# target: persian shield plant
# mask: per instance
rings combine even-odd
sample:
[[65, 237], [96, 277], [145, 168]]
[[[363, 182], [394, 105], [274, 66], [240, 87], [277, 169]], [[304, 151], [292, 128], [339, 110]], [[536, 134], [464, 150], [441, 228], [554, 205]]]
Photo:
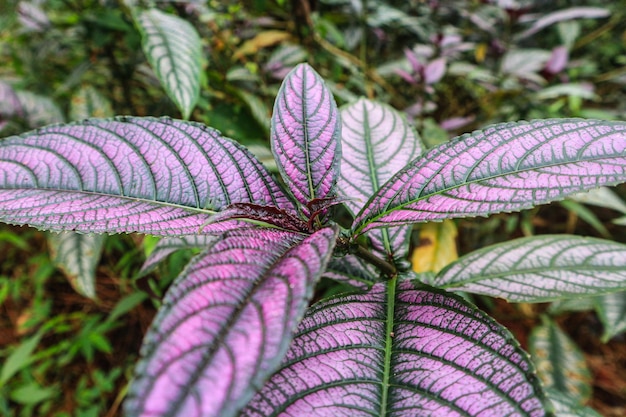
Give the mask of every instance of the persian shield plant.
[[[320, 76], [304, 63], [287, 75], [276, 99], [271, 130], [271, 144], [282, 181], [276, 180], [245, 148], [200, 124], [169, 119], [122, 117], [51, 126], [0, 141], [0, 218], [5, 222], [56, 231], [69, 230], [87, 233], [145, 233], [164, 237], [145, 269], [179, 246], [202, 246], [205, 250], [195, 257], [171, 286], [145, 340], [125, 405], [127, 416], [337, 416], [341, 415], [540, 416], [552, 414], [552, 404], [537, 379], [530, 359], [506, 329], [452, 291], [461, 290], [530, 303], [626, 290], [626, 246], [609, 241], [569, 236], [542, 236], [517, 240], [466, 255], [433, 277], [411, 274], [406, 261], [411, 224], [521, 210], [585, 190], [626, 181], [626, 123], [572, 119], [558, 119], [499, 124], [457, 138], [422, 154], [418, 136], [399, 114], [388, 106], [362, 99], [339, 110]], [[328, 298], [309, 306], [316, 284], [322, 275], [352, 284], [361, 290]], [[338, 226], [333, 212], [342, 204], [353, 217], [352, 225]]]

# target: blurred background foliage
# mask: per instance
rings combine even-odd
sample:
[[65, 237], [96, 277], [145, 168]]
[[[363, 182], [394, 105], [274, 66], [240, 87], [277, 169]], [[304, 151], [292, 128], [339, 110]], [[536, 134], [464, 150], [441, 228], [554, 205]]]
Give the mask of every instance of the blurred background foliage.
[[[272, 158], [268, 148], [269, 117], [280, 82], [293, 65], [307, 60], [326, 79], [340, 106], [362, 96], [382, 101], [405, 113], [428, 147], [488, 124], [524, 119], [556, 117], [583, 117], [626, 120], [626, 1], [528, 0], [228, 0], [150, 1], [96, 0], [1, 0], [0, 5], [0, 135], [4, 137], [51, 123], [114, 115], [183, 117], [142, 50], [142, 34], [133, 16], [133, 9], [156, 9], [188, 21], [199, 35], [202, 50], [199, 97], [189, 119], [210, 125], [245, 144], [270, 167]], [[63, 243], [34, 230], [2, 225], [0, 237], [0, 416], [116, 416], [144, 333], [167, 286], [193, 254], [189, 251], [176, 252], [150, 274], [138, 275], [141, 264], [156, 243], [155, 238], [123, 235], [79, 242], [83, 249], [64, 251]], [[572, 305], [513, 305], [483, 298], [473, 300], [501, 320], [540, 361], [544, 346], [561, 346], [581, 358], [569, 372], [585, 382], [573, 388], [573, 400], [589, 404], [605, 416], [626, 416], [626, 297], [622, 294], [611, 300], [612, 310], [592, 299]], [[414, 268], [424, 271], [438, 269], [462, 253], [513, 237], [545, 233], [573, 233], [605, 237], [626, 242], [626, 188], [523, 212], [426, 226], [414, 233]], [[329, 294], [337, 290], [325, 280], [319, 292]]]

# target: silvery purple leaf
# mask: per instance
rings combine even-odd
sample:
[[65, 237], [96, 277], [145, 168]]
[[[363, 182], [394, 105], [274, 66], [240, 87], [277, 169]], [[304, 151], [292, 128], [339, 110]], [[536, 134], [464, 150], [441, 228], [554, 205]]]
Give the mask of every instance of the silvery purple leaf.
[[406, 58], [410, 64], [413, 72], [416, 73], [421, 73], [423, 69], [424, 66], [420, 60], [420, 58], [412, 49], [406, 48], [404, 50], [404, 54]]
[[609, 9], [597, 7], [574, 7], [566, 9], [560, 10], [544, 15], [535, 21], [530, 28], [516, 36], [515, 39], [519, 41], [535, 34], [543, 29], [556, 23], [568, 20], [584, 18], [601, 18], [609, 16], [611, 12]]
[[142, 37], [142, 46], [145, 54], [166, 92], [176, 105], [182, 114], [184, 119], [188, 119], [199, 97], [202, 66], [202, 42], [196, 30], [189, 22], [175, 15], [163, 12], [155, 8], [132, 13]]
[[610, 339], [619, 334], [626, 331], [626, 292], [622, 291], [621, 292], [611, 293], [595, 298], [594, 302], [596, 312], [602, 323], [604, 328], [603, 334], [601, 340], [603, 343], [607, 343]]
[[483, 216], [495, 213], [517, 211], [552, 201], [563, 199], [567, 195], [605, 185], [613, 185], [626, 181], [626, 123], [619, 122], [573, 119], [548, 119], [523, 122], [498, 124], [457, 138], [432, 149], [400, 171], [373, 196], [355, 220], [354, 230], [359, 234], [373, 227], [441, 220], [447, 218]]
[[207, 235], [190, 235], [179, 238], [175, 237], [167, 237], [160, 240], [154, 247], [152, 251], [145, 261], [140, 270], [137, 276], [142, 276], [153, 270], [161, 262], [168, 256], [176, 251], [186, 249], [207, 247], [220, 237], [219, 236]]
[[16, 93], [12, 87], [8, 84], [4, 82], [0, 81], [0, 122], [4, 120], [10, 119], [14, 117], [23, 117], [24, 110], [23, 112], [22, 106]]
[[[360, 99], [356, 102], [341, 109], [342, 127], [341, 131], [342, 147], [341, 174], [338, 184], [338, 193], [347, 199], [345, 205], [354, 213], [358, 213], [364, 206], [366, 201], [387, 181], [399, 170], [421, 153], [422, 147], [418, 135], [400, 113], [388, 106], [370, 100]], [[373, 245], [384, 253], [392, 255], [406, 255], [397, 253], [406, 247], [407, 228], [377, 231], [369, 234]], [[395, 237], [390, 239], [390, 234]]]
[[75, 124], [51, 126], [19, 136], [11, 137], [0, 142], [0, 218], [7, 223], [30, 225], [50, 230], [74, 230], [95, 233], [139, 232], [164, 236], [196, 234], [214, 211], [234, 202], [251, 202], [296, 210], [265, 168], [241, 146], [223, 137], [216, 131], [198, 124], [166, 119], [124, 117], [110, 120], [93, 119]]
[[565, 298], [596, 295], [622, 290], [626, 290], [626, 245], [607, 240], [564, 235], [545, 235], [518, 239], [480, 249], [462, 257], [442, 270], [435, 279], [433, 285], [451, 290], [464, 291], [498, 297], [517, 302], [541, 302]]
[[313, 287], [323, 272], [332, 252], [337, 233], [333, 228], [325, 228], [303, 239], [299, 234], [269, 230], [233, 233], [214, 243], [207, 251], [195, 258], [169, 290], [162, 306], [145, 338], [141, 353], [143, 357], [136, 368], [136, 374], [125, 404], [126, 416], [235, 416], [280, 363], [298, 324], [313, 293]]
[[445, 74], [446, 69], [447, 61], [445, 57], [440, 57], [430, 62], [425, 66], [424, 71], [424, 83], [428, 85], [438, 83]]
[[100, 259], [102, 247], [106, 238], [106, 235], [84, 234], [65, 232], [60, 233], [52, 233], [48, 235], [48, 242], [51, 255], [53, 261], [56, 266], [63, 271], [73, 288], [80, 294], [93, 299], [96, 297], [95, 276], [97, 266]]
[[43, 96], [27, 91], [15, 91], [19, 101], [22, 111], [22, 116], [26, 122], [29, 128], [36, 128], [50, 124], [63, 122], [65, 119], [62, 112], [55, 102], [48, 97]]
[[[300, 64], [289, 73], [283, 82], [275, 102], [271, 128], [271, 144], [280, 173], [294, 196], [303, 205], [316, 198], [332, 197], [337, 179], [340, 154], [339, 136], [340, 132], [340, 120], [334, 99], [320, 76], [307, 64]], [[310, 214], [303, 208], [306, 216]]]
[[51, 25], [51, 23], [46, 14], [36, 3], [25, 1], [20, 1], [17, 5], [18, 18], [20, 22], [27, 31], [28, 32], [43, 32], [49, 29]]
[[289, 416], [333, 417], [338, 416], [470, 416], [493, 417], [518, 416], [544, 416], [543, 395], [527, 355], [504, 327], [458, 297], [432, 290], [416, 288], [411, 282], [405, 281], [397, 285], [376, 284], [369, 293], [333, 298], [312, 306], [303, 320], [281, 367], [255, 396], [241, 414], [248, 417]]
[[553, 49], [551, 55], [549, 59], [545, 65], [544, 71], [550, 74], [554, 75], [559, 73], [565, 69], [567, 65], [569, 57], [569, 52], [566, 46], [560, 46]]

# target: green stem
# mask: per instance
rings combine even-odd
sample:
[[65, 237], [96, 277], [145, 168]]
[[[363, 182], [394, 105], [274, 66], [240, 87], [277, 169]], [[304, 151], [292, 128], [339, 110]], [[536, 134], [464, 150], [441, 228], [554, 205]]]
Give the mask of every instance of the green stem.
[[390, 278], [396, 277], [398, 271], [396, 267], [391, 263], [387, 261], [380, 258], [369, 251], [365, 248], [357, 244], [350, 248], [350, 252], [381, 270], [381, 272]]
[[383, 373], [381, 391], [381, 410], [380, 415], [385, 416], [387, 412], [387, 408], [389, 388], [389, 382], [391, 374], [391, 362], [394, 331], [395, 305], [395, 296], [396, 292], [397, 278], [395, 277], [387, 282], [387, 308], [386, 317], [385, 340], [385, 352]]

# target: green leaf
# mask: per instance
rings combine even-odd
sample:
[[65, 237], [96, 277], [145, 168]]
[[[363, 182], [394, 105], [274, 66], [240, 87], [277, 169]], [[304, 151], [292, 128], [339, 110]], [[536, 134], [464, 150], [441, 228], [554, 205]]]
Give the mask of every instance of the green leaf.
[[181, 112], [184, 119], [188, 119], [199, 98], [202, 54], [201, 40], [195, 28], [188, 22], [176, 16], [162, 12], [156, 9], [149, 9], [144, 11], [135, 11], [134, 17], [142, 37], [142, 46], [149, 62], [169, 97], [172, 99]]
[[606, 342], [618, 334], [624, 332], [626, 329], [626, 292], [618, 292], [604, 295], [595, 299], [595, 309], [600, 319], [604, 326], [604, 332], [602, 336], [602, 341]]
[[586, 192], [575, 194], [569, 197], [569, 199], [582, 203], [612, 209], [626, 215], [626, 203], [613, 191], [607, 187], [600, 187]]
[[546, 393], [550, 401], [553, 405], [558, 417], [601, 417], [601, 415], [589, 407], [583, 406], [577, 403], [577, 401], [571, 397], [555, 389], [546, 389]]
[[592, 389], [591, 384], [592, 377], [585, 361], [584, 354], [572, 340], [551, 320], [543, 315], [542, 323], [534, 328], [529, 339], [529, 350], [540, 378], [547, 387], [574, 398], [578, 405], [581, 405], [590, 398]]
[[72, 120], [80, 120], [92, 117], [104, 118], [114, 116], [110, 101], [91, 86], [83, 86], [71, 97], [70, 118]]
[[609, 232], [603, 224], [598, 218], [591, 210], [575, 201], [565, 200], [560, 202], [561, 205], [569, 211], [577, 215], [581, 219], [587, 223], [591, 226], [602, 236], [609, 239], [612, 237]]
[[16, 390], [11, 391], [10, 396], [11, 400], [21, 404], [28, 405], [36, 404], [48, 399], [52, 398], [58, 393], [58, 389], [54, 387], [41, 387], [37, 382], [33, 382], [15, 389]]
[[136, 306], [140, 304], [147, 298], [147, 294], [143, 292], [135, 292], [126, 296], [119, 301], [118, 302], [110, 313], [105, 322], [113, 322], [136, 307]]
[[32, 354], [38, 345], [40, 340], [43, 335], [43, 332], [38, 332], [21, 343], [9, 356], [5, 361], [0, 372], [0, 386], [4, 385], [9, 379], [19, 371], [30, 364], [32, 362], [33, 358]]
[[48, 239], [52, 255], [52, 259], [56, 266], [63, 271], [73, 288], [79, 293], [93, 300], [96, 296], [95, 285], [96, 278], [95, 273], [100, 258], [101, 250], [107, 235], [81, 234], [70, 232], [64, 232], [56, 234], [49, 234]]

